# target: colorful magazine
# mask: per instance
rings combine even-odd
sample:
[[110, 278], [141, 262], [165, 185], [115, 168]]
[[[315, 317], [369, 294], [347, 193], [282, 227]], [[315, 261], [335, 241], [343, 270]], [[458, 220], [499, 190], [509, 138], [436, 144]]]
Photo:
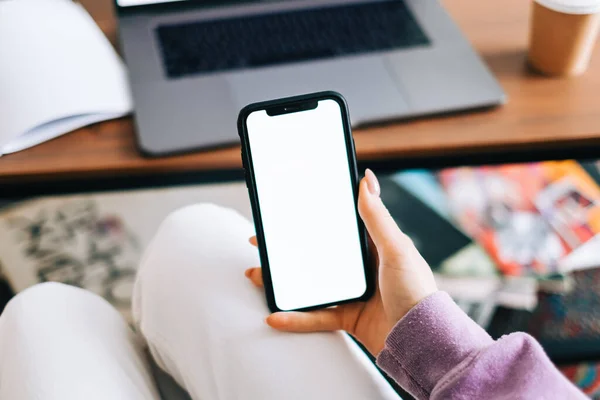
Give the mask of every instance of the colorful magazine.
[[541, 276], [600, 266], [600, 189], [595, 181], [580, 164], [574, 161], [457, 168], [444, 170], [438, 174], [441, 183], [447, 193], [452, 214], [463, 230], [481, 244], [495, 261], [502, 272], [508, 275], [528, 275]]

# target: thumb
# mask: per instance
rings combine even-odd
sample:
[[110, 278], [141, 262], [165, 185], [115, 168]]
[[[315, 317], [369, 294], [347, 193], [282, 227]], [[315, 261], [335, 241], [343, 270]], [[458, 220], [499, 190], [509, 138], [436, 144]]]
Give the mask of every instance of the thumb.
[[379, 251], [385, 251], [386, 249], [395, 248], [399, 242], [401, 243], [408, 239], [406, 235], [401, 231], [381, 199], [380, 195], [381, 191], [379, 183], [374, 173], [370, 169], [366, 169], [365, 178], [360, 182], [359, 191], [358, 207], [360, 215], [372, 240]]
[[273, 328], [281, 331], [294, 332], [316, 332], [340, 330], [344, 328], [342, 308], [339, 307], [309, 312], [280, 312], [272, 314], [266, 319], [267, 324]]

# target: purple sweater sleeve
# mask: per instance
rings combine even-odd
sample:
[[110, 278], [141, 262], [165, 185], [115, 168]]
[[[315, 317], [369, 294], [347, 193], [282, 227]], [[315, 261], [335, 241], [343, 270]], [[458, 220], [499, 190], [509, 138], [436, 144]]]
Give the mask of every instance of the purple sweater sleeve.
[[406, 390], [418, 399], [531, 399], [535, 398], [554, 399], [586, 399], [585, 395], [567, 380], [553, 365], [535, 339], [524, 333], [515, 333], [495, 341], [460, 309], [445, 292], [437, 292], [416, 305], [394, 328], [388, 337], [384, 348], [377, 358], [378, 365]]

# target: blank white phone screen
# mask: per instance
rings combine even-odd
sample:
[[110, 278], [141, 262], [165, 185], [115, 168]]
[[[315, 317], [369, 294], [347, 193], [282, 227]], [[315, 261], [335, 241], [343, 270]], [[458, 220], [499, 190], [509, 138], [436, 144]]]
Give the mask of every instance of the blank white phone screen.
[[252, 112], [246, 120], [252, 161], [276, 305], [280, 310], [291, 310], [333, 303], [360, 297], [366, 292], [366, 280], [350, 170], [340, 105], [335, 100], [321, 100], [316, 109], [270, 117], [265, 111]]

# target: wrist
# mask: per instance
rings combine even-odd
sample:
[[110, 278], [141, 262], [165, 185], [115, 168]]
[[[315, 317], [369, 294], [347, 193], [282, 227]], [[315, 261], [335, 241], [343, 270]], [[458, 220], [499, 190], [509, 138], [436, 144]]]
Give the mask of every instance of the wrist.
[[459, 308], [446, 293], [437, 291], [418, 303], [395, 325], [385, 341], [384, 348], [377, 357], [377, 364], [402, 386], [417, 397], [428, 398], [434, 387], [446, 373], [462, 362], [467, 356], [493, 343], [492, 338]]
[[434, 294], [438, 292], [437, 286], [436, 288], [431, 288], [427, 290], [419, 290], [418, 292], [406, 293], [402, 298], [395, 302], [394, 307], [391, 308], [389, 315], [389, 321], [392, 327], [396, 325], [400, 321], [415, 307], [424, 300]]

